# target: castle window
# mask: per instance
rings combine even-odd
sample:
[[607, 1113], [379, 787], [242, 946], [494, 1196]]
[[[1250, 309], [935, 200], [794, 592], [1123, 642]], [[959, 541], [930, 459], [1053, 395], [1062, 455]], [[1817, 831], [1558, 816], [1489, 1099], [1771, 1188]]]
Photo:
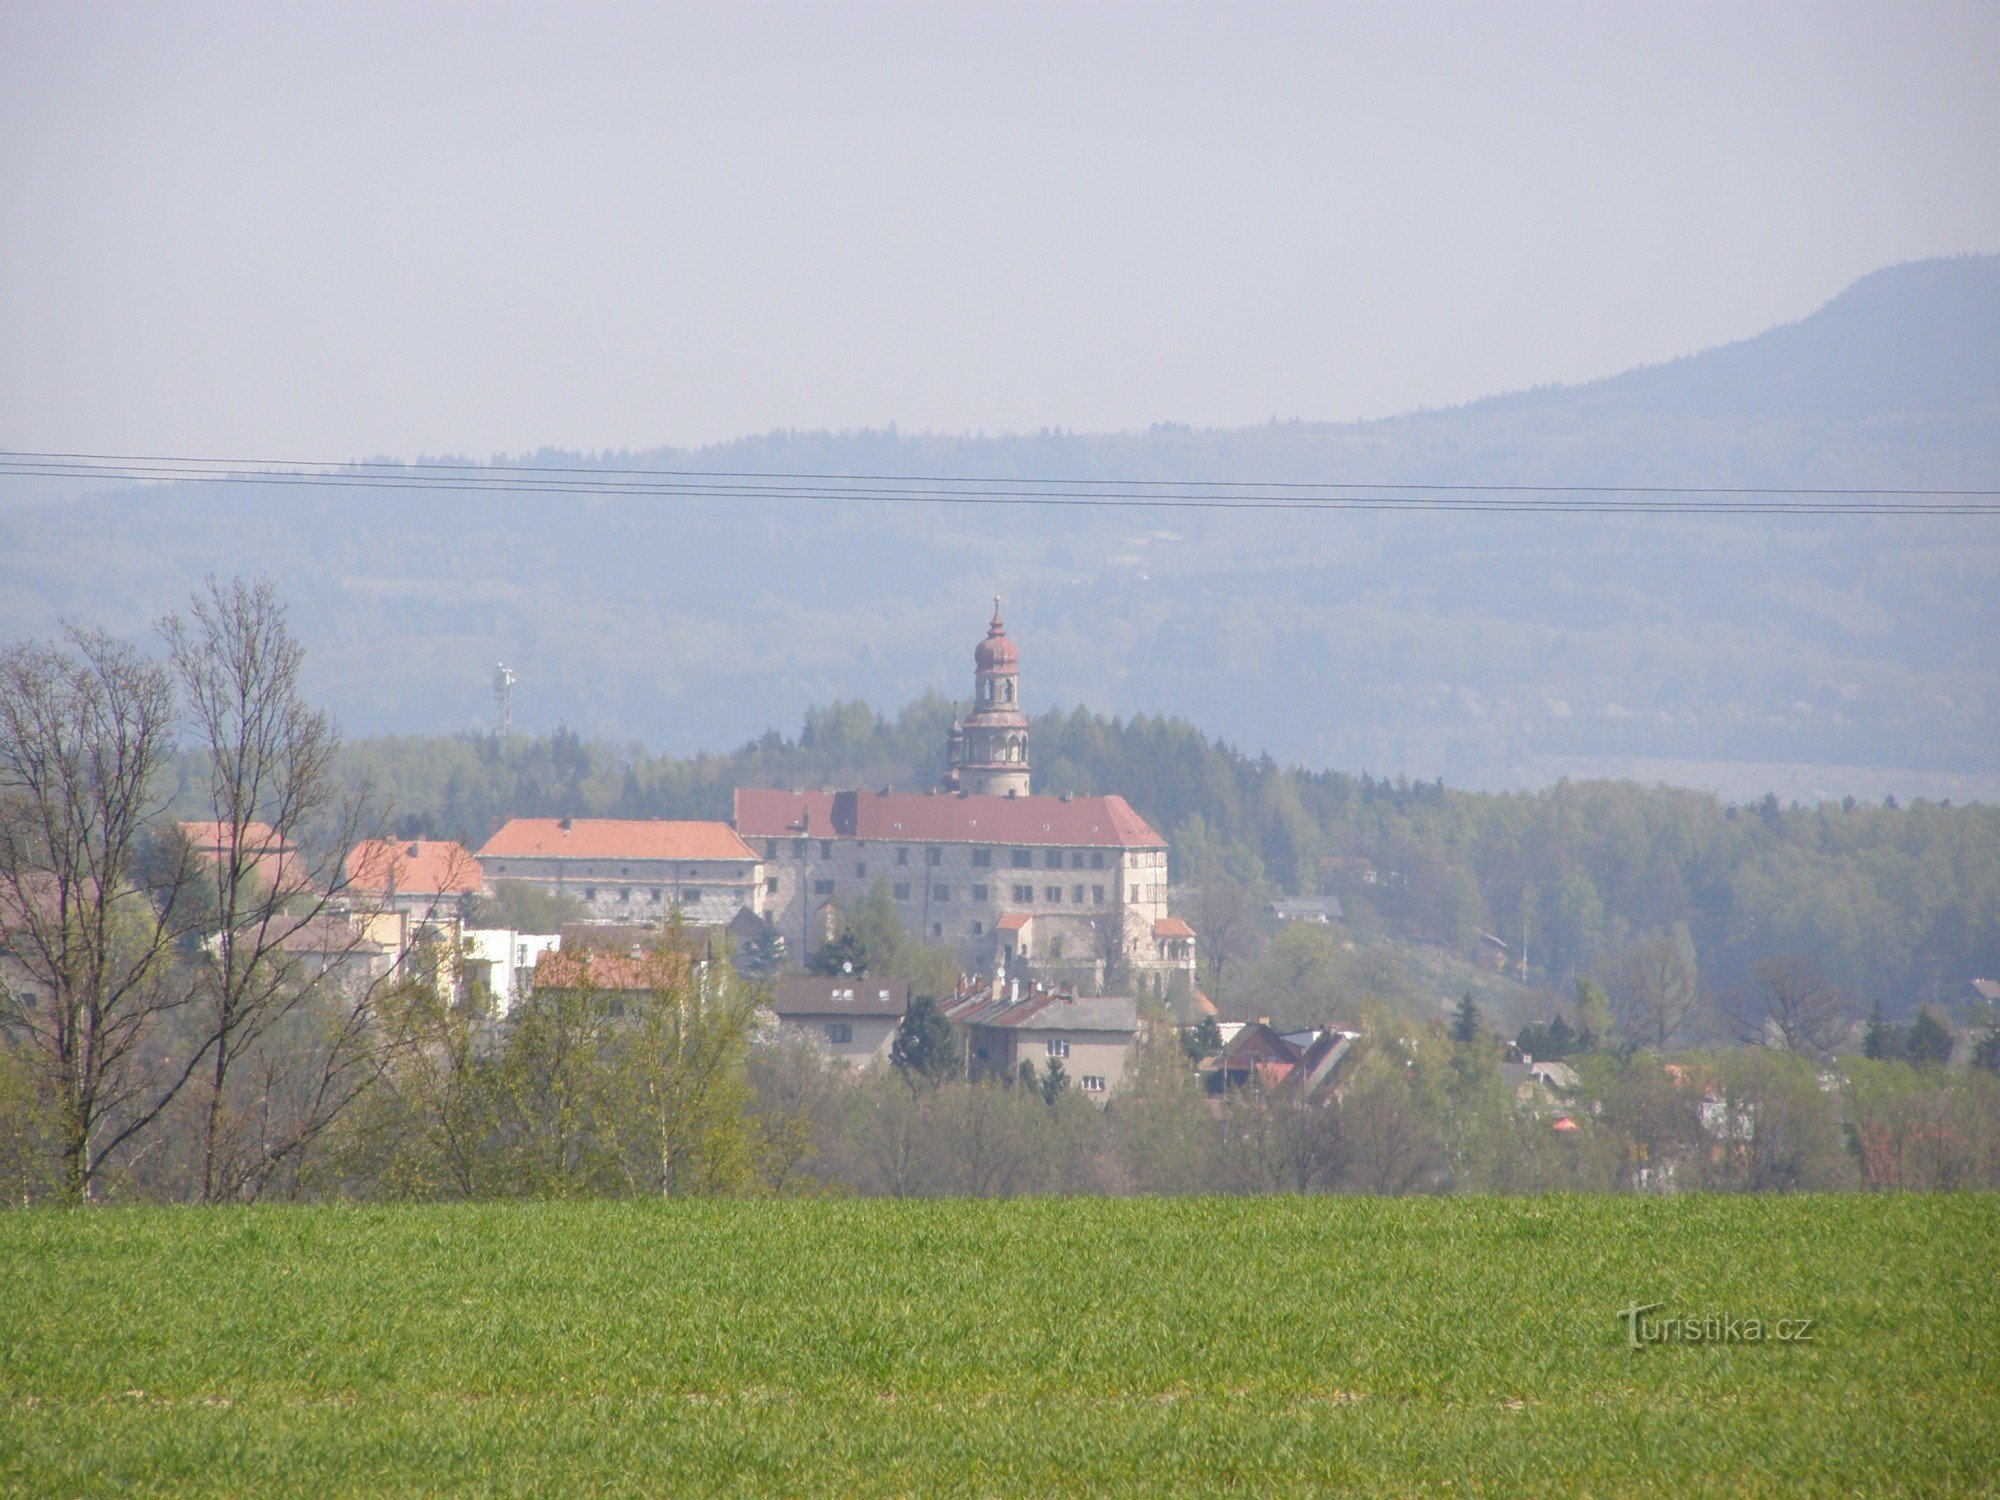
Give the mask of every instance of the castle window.
[[792, 855], [802, 858], [807, 854], [807, 841], [803, 839], [797, 839], [792, 842]]
[[1011, 864], [1013, 868], [1023, 869], [1032, 867], [1032, 850], [1018, 848], [1011, 851]]
[[834, 846], [832, 840], [822, 840], [820, 846], [820, 854], [822, 858], [829, 858], [833, 857], [834, 851]]
[[658, 887], [653, 887], [650, 892], [650, 900], [654, 903], [658, 903], [662, 900], [663, 894], [662, 888]]
[[1017, 903], [1031, 903], [1034, 898], [1034, 888], [1030, 885], [1017, 885], [1013, 886], [1012, 900]]
[[688, 888], [683, 890], [677, 900], [677, 905], [681, 902], [693, 903], [701, 901], [702, 896], [702, 890], [694, 888]]
[[909, 849], [906, 845], [897, 849], [896, 858], [896, 862], [898, 866], [907, 866], [909, 862]]
[[1049, 1038], [1046, 1042], [1046, 1055], [1051, 1058], [1067, 1058], [1070, 1054], [1070, 1043], [1068, 1039], [1062, 1038]]
[[766, 877], [765, 886], [767, 894], [774, 895], [778, 893], [779, 882], [777, 876]]
[[1006, 679], [1003, 683], [1002, 688], [1003, 698], [1008, 701], [1012, 701], [1014, 696], [1014, 684], [1012, 679]]
[[1062, 888], [1058, 886], [1050, 886], [1045, 889], [1044, 894], [1046, 901], [1052, 904], [1059, 904], [1062, 900]]
[[950, 898], [950, 889], [948, 885], [939, 884], [932, 887], [932, 899], [939, 903], [947, 903]]
[[907, 882], [896, 883], [893, 889], [893, 896], [896, 901], [907, 901], [911, 899], [911, 884]]
[[866, 879], [867, 867], [865, 862], [857, 862], [855, 866], [856, 879]]
[[1092, 902], [1096, 905], [1102, 905], [1105, 901], [1105, 887], [1101, 885], [1092, 885]]
[[852, 1027], [850, 1022], [833, 1022], [826, 1025], [825, 1030], [829, 1042], [836, 1044], [846, 1044], [852, 1041]]
[[597, 896], [596, 887], [586, 887], [584, 891], [584, 900], [587, 902], [594, 902]]
[[971, 900], [977, 903], [985, 903], [989, 897], [989, 887], [985, 885], [974, 885], [971, 889]]
[[928, 851], [928, 863], [933, 867], [941, 866], [942, 861], [942, 849], [932, 846]]
[[984, 934], [984, 927], [983, 922], [975, 921], [972, 925], [972, 934], [975, 936], [980, 936]]
[[1084, 898], [1084, 887], [1081, 885], [1072, 886], [1071, 898], [1072, 902], [1079, 905], [1083, 904]]
[[833, 891], [833, 881], [829, 879], [819, 879], [814, 881], [814, 894], [819, 895], [831, 895]]
[[778, 855], [777, 840], [768, 838], [765, 842], [765, 859], [775, 859]]
[[1082, 1081], [1082, 1087], [1085, 1092], [1092, 1093], [1103, 1093], [1106, 1089], [1106, 1082], [1104, 1076], [1094, 1075], [1084, 1075]]
[[974, 867], [984, 868], [990, 866], [992, 850], [988, 849], [975, 849], [972, 853], [971, 862]]
[[941, 937], [943, 932], [942, 923], [933, 923], [932, 930], [933, 937]]
[[1105, 857], [1103, 851], [1093, 851], [1091, 858], [1091, 869], [1101, 870], [1105, 868]]
[[618, 899], [622, 902], [629, 902], [631, 894], [630, 889], [626, 887], [620, 887], [618, 895]]
[[1080, 869], [1084, 867], [1084, 855], [1082, 851], [1077, 851], [1072, 854], [1071, 861], [1071, 868]]

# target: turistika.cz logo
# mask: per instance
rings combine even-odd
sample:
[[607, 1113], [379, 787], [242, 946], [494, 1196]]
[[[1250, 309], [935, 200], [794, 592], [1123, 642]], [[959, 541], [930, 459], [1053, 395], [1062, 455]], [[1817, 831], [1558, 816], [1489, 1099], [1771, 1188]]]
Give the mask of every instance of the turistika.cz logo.
[[1628, 1306], [1616, 1315], [1625, 1328], [1628, 1347], [1635, 1350], [1650, 1345], [1678, 1343], [1691, 1344], [1741, 1344], [1817, 1342], [1815, 1318], [1768, 1319], [1713, 1313], [1649, 1317], [1668, 1305], [1663, 1301], [1650, 1304]]

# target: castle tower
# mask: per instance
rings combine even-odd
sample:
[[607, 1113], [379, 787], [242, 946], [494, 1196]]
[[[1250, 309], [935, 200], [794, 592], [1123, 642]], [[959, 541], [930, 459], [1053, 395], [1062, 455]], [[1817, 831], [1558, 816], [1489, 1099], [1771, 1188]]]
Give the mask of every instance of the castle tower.
[[1030, 789], [1027, 717], [1020, 707], [1018, 692], [1018, 650], [1006, 635], [996, 595], [995, 610], [986, 636], [975, 650], [974, 712], [954, 728], [948, 748], [949, 777], [946, 784], [972, 795], [1026, 796]]

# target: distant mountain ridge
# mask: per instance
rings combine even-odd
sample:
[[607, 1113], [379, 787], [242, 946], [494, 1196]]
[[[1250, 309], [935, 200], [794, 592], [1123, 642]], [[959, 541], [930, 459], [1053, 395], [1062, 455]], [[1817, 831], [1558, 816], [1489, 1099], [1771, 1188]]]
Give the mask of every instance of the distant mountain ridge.
[[1551, 387], [1487, 398], [1459, 409], [1470, 412], [1517, 408], [1554, 397], [1605, 407], [1643, 408], [1654, 414], [1864, 419], [1914, 413], [1931, 415], [1992, 409], [2000, 404], [2000, 255], [1961, 255], [1899, 264], [1866, 275], [1808, 317], [1732, 343], [1581, 384]]
[[[1765, 765], [1984, 776], [2000, 767], [2000, 530], [1993, 520], [1237, 514], [643, 502], [627, 498], [399, 494], [238, 484], [157, 488], [0, 510], [0, 640], [48, 633], [64, 615], [138, 632], [212, 570], [267, 573], [293, 602], [319, 692], [352, 732], [439, 731], [483, 725], [496, 659], [520, 672], [516, 721], [687, 750], [733, 745], [837, 698], [897, 706], [927, 691], [967, 692], [965, 658], [997, 588], [1021, 643], [1030, 704], [1181, 714], [1233, 743], [1311, 764], [1505, 787], [1587, 767]], [[2000, 256], [1968, 256], [1892, 267], [1862, 279], [1808, 318], [1726, 346], [1572, 387], [1545, 388], [1368, 423], [970, 437], [892, 432], [772, 433], [702, 449], [531, 461], [804, 472], [1403, 482], [2000, 487]]]

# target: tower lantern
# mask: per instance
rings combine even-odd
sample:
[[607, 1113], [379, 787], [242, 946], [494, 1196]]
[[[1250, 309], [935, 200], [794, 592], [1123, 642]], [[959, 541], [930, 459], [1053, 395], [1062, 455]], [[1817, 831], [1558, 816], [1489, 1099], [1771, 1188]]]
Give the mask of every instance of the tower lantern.
[[998, 595], [987, 634], [975, 649], [974, 711], [955, 727], [947, 748], [950, 771], [946, 784], [971, 795], [1026, 796], [1030, 791], [1029, 739], [1028, 721], [1018, 699], [1019, 653], [1005, 631]]

